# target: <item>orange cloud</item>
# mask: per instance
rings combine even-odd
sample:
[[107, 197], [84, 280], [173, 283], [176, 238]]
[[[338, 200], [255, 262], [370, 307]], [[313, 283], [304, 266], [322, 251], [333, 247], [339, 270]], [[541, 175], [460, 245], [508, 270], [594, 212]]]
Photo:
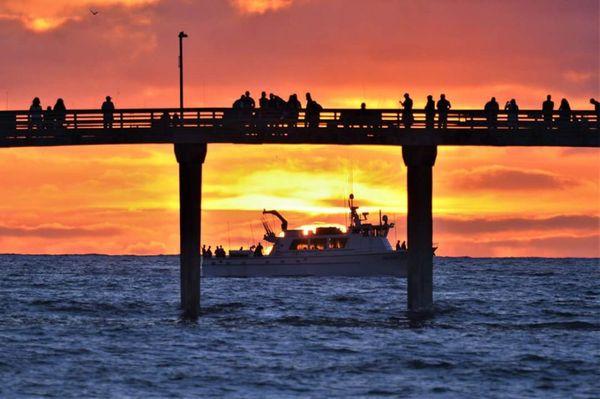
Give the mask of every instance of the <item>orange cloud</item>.
[[236, 9], [240, 12], [246, 14], [263, 14], [270, 11], [276, 11], [288, 7], [292, 5], [293, 0], [231, 0], [231, 2]]
[[31, 0], [18, 2], [9, 1], [0, 5], [0, 19], [15, 20], [19, 21], [29, 30], [40, 33], [57, 29], [69, 21], [80, 21], [85, 17], [91, 17], [90, 8], [101, 10], [107, 10], [114, 6], [135, 7], [142, 6], [158, 2], [160, 0], [56, 0], [49, 2], [46, 0]]

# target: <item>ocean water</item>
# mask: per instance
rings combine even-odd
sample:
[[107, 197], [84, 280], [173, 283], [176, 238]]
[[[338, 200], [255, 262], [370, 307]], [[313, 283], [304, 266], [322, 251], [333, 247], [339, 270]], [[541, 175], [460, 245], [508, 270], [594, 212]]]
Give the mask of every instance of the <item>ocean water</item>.
[[435, 318], [420, 322], [409, 321], [405, 314], [405, 280], [392, 278], [353, 278], [207, 279], [202, 282], [203, 317], [195, 323], [178, 320], [179, 280], [178, 257], [22, 256], [0, 256], [0, 397], [233, 397], [237, 398], [340, 397], [539, 398], [596, 398], [600, 396], [600, 259], [497, 259], [435, 258]]

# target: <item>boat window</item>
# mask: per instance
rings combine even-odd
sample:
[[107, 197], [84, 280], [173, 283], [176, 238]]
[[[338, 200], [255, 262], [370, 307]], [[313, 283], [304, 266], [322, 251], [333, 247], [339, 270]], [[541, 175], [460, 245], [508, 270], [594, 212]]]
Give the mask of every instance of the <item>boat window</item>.
[[295, 239], [297, 240], [293, 240], [290, 246], [290, 250], [297, 250], [299, 251], [304, 250], [308, 250], [308, 240], [306, 239]]
[[332, 249], [342, 249], [345, 247], [347, 242], [347, 238], [343, 238], [339, 237], [341, 238], [330, 238], [330, 244], [329, 248]]
[[327, 239], [325, 238], [316, 238], [310, 240], [310, 249], [313, 250], [317, 250], [321, 251], [326, 249], [327, 245]]

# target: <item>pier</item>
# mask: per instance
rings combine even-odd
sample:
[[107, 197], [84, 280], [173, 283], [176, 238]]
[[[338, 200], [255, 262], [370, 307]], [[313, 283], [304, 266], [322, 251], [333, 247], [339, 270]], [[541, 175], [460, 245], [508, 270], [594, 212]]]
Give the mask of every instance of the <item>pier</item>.
[[[408, 203], [407, 222], [408, 260], [407, 301], [409, 313], [426, 314], [433, 310], [432, 211], [432, 181], [438, 146], [519, 146], [600, 147], [600, 135], [598, 116], [594, 111], [573, 111], [571, 122], [558, 121], [558, 111], [552, 124], [545, 122], [541, 110], [519, 110], [517, 125], [510, 124], [505, 112], [499, 112], [497, 122], [490, 125], [487, 112], [479, 110], [449, 110], [447, 128], [439, 129], [427, 125], [424, 111], [414, 110], [414, 122], [409, 127], [402, 124], [402, 110], [382, 109], [363, 110], [349, 109], [325, 109], [320, 114], [319, 123], [309, 126], [302, 111], [297, 118], [289, 119], [261, 114], [260, 109], [242, 112], [228, 108], [121, 109], [114, 112], [112, 127], [106, 127], [100, 110], [70, 110], [61, 124], [31, 126], [29, 111], [0, 111], [0, 148], [21, 147], [138, 144], [172, 144], [179, 167], [181, 304], [185, 317], [196, 318], [200, 310], [200, 262], [202, 169], [209, 143], [256, 144], [381, 145], [400, 146], [402, 158], [407, 168], [407, 187]], [[160, 118], [166, 114], [170, 117], [177, 113], [177, 120]]]

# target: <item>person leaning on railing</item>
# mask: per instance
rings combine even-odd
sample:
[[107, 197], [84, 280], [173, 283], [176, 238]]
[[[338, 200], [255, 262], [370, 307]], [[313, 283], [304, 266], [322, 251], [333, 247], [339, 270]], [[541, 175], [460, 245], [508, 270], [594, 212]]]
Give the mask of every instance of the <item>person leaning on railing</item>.
[[518, 116], [519, 108], [514, 98], [509, 101], [507, 101], [504, 108], [507, 114], [508, 125], [509, 129], [514, 130], [518, 130]]
[[561, 101], [559, 109], [559, 117], [558, 121], [562, 128], [567, 127], [571, 124], [572, 115], [570, 105], [564, 97]]
[[36, 96], [32, 101], [32, 103], [29, 109], [28, 120], [28, 128], [30, 131], [34, 127], [39, 130], [43, 127], [42, 112], [42, 108], [40, 99]]
[[55, 125], [57, 128], [61, 128], [65, 126], [64, 125], [66, 120], [66, 107], [62, 98], [58, 98], [54, 106], [53, 110]]
[[110, 129], [113, 127], [114, 117], [114, 113], [115, 107], [110, 96], [106, 96], [105, 100], [102, 105], [101, 108], [103, 116], [103, 125], [104, 129]]
[[425, 113], [425, 121], [426, 129], [433, 129], [434, 127], [435, 115], [435, 103], [432, 95], [428, 95], [426, 105], [424, 109]]
[[596, 117], [596, 126], [599, 130], [600, 128], [600, 102], [595, 99], [596, 98], [591, 98], [590, 101], [590, 103], [594, 105]]
[[497, 129], [497, 123], [499, 111], [499, 105], [495, 97], [492, 97], [489, 102], [485, 103], [484, 109], [486, 116], [488, 127], [490, 129]]

